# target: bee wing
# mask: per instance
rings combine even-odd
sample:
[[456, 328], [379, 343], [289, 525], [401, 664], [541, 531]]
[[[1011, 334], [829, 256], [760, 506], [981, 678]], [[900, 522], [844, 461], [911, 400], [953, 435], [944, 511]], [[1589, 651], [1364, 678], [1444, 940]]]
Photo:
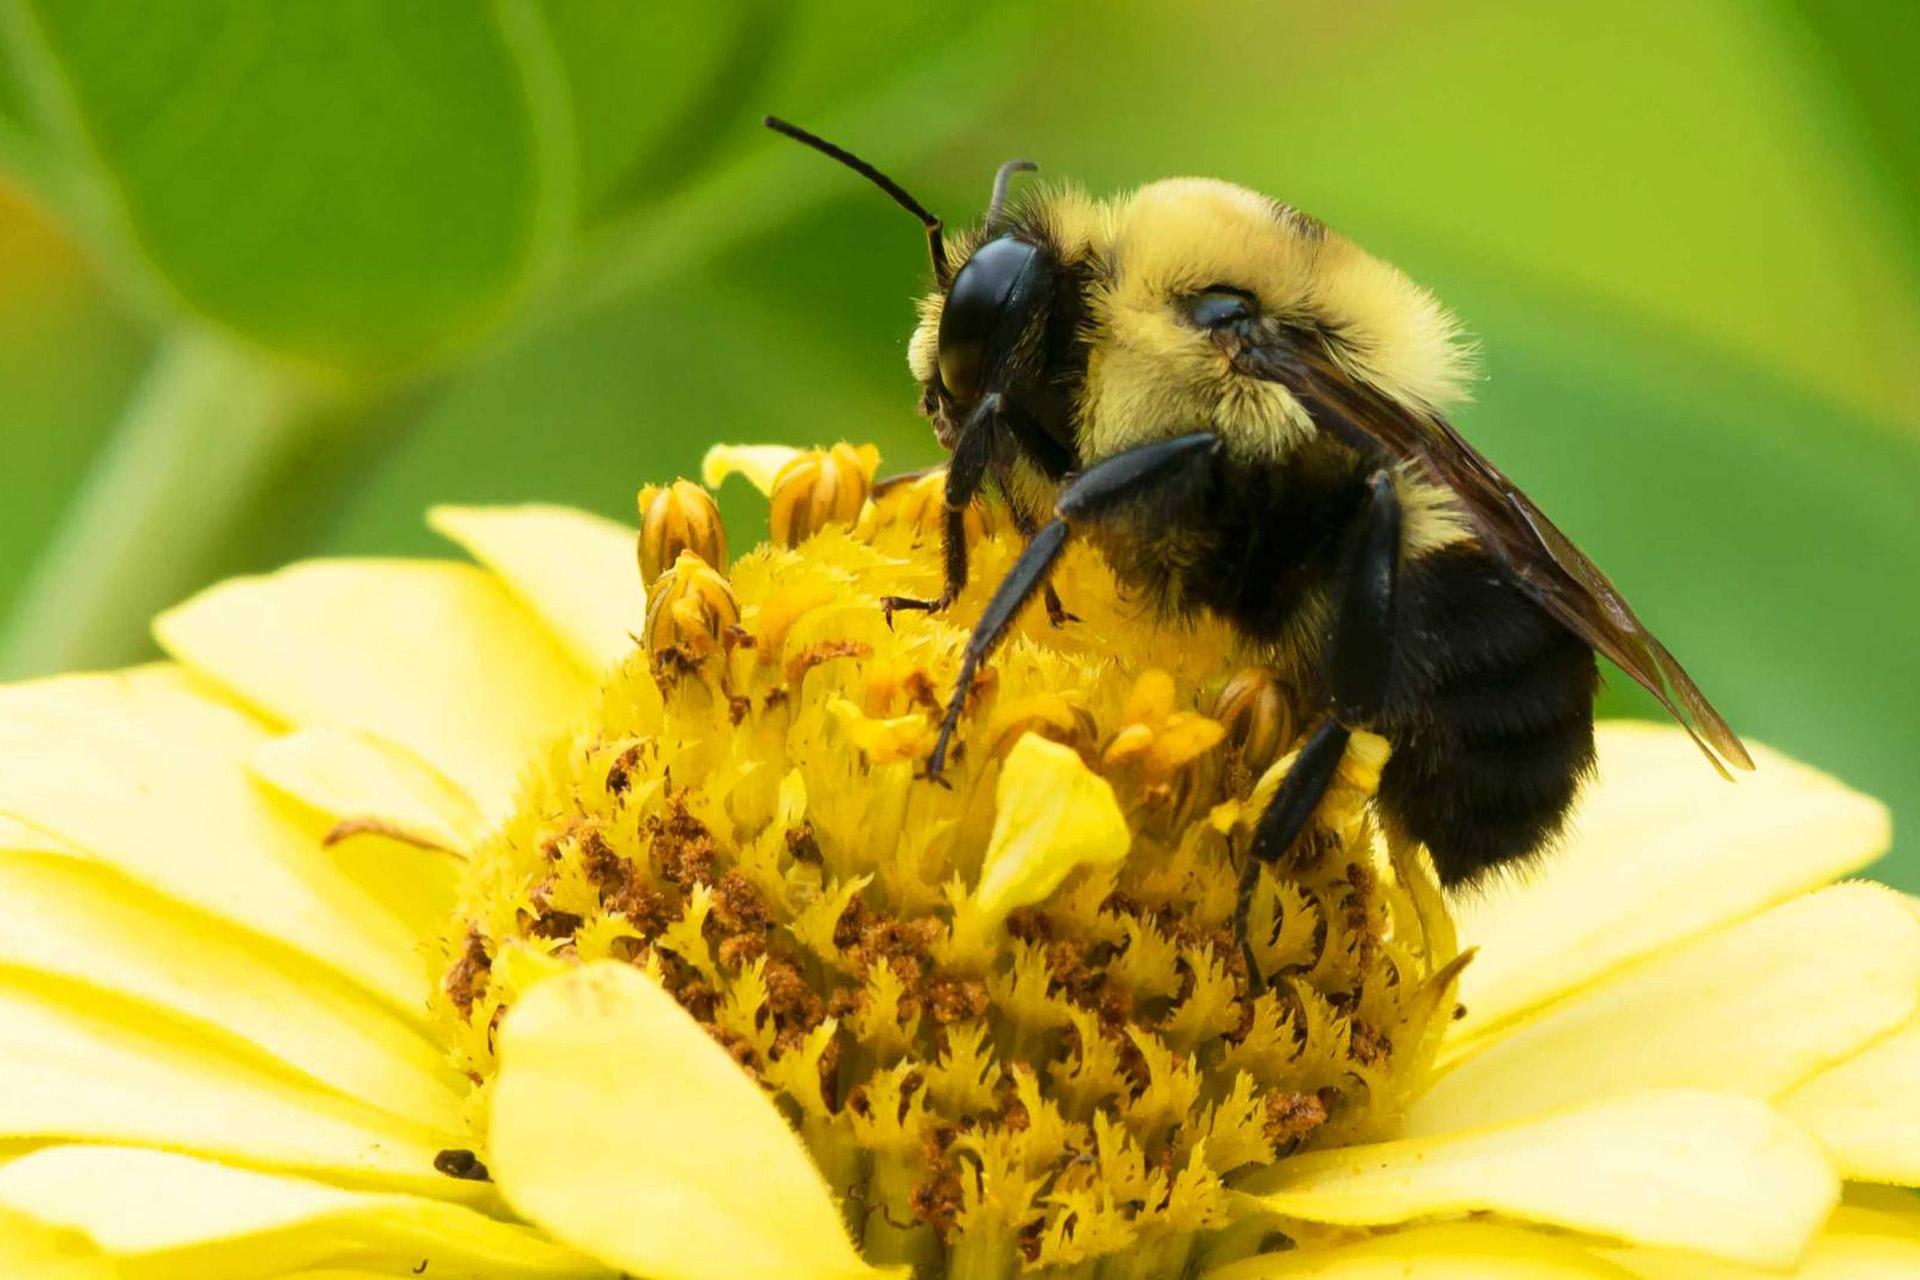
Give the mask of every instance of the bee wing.
[[1603, 572], [1505, 475], [1437, 415], [1417, 412], [1390, 400], [1341, 372], [1332, 357], [1301, 347], [1251, 349], [1236, 362], [1249, 372], [1281, 383], [1298, 398], [1316, 423], [1364, 454], [1414, 462], [1456, 495], [1484, 547], [1504, 560], [1519, 582], [1548, 612], [1649, 691], [1687, 731], [1723, 776], [1730, 777], [1727, 764], [1750, 771], [1754, 763], [1741, 741], [1666, 647], [1647, 629]]

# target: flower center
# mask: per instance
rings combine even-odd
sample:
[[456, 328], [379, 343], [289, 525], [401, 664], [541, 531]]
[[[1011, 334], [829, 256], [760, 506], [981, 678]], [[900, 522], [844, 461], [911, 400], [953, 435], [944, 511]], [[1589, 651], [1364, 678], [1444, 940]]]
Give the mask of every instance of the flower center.
[[[570, 963], [614, 957], [648, 971], [780, 1102], [844, 1203], [851, 1231], [872, 1263], [911, 1263], [922, 1276], [979, 1276], [1110, 1259], [1100, 1274], [1172, 1274], [1234, 1224], [1230, 1182], [1299, 1150], [1378, 1137], [1422, 1083], [1451, 1004], [1444, 913], [1421, 862], [1389, 853], [1365, 806], [1380, 763], [1377, 740], [1358, 738], [1306, 837], [1259, 882], [1250, 947], [1265, 981], [1250, 983], [1232, 920], [1249, 829], [1303, 723], [1284, 685], [1209, 623], [1168, 631], [1123, 597], [1094, 552], [1070, 553], [1054, 582], [1075, 620], [1055, 629], [1036, 607], [969, 698], [946, 788], [918, 778], [969, 626], [1018, 541], [979, 529], [970, 590], [948, 614], [881, 617], [880, 596], [934, 594], [939, 510], [920, 482], [883, 494], [848, 527], [842, 513], [742, 557], [726, 578], [687, 550], [652, 583], [644, 648], [608, 680], [595, 719], [554, 750], [514, 818], [475, 856], [440, 1001], [479, 1096], [494, 1072], [491, 1028], [531, 983]], [[1077, 858], [1081, 804], [1024, 763], [1040, 758], [1084, 781], [1126, 828], [1118, 861]], [[982, 872], [1019, 842], [1052, 875], [1014, 887]], [[1058, 810], [1039, 833], [1021, 796]]]

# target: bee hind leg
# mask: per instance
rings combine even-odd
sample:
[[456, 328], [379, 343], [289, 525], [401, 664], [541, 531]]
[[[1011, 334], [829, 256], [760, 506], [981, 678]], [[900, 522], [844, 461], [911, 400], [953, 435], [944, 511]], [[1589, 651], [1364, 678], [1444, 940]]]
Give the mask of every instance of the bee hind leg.
[[1289, 851], [1326, 793], [1353, 730], [1373, 722], [1381, 712], [1390, 679], [1394, 636], [1394, 603], [1401, 539], [1401, 511], [1390, 471], [1373, 472], [1344, 567], [1341, 593], [1324, 660], [1332, 704], [1331, 713], [1312, 734], [1257, 822], [1236, 898], [1235, 929], [1246, 964], [1250, 991], [1258, 991], [1263, 983], [1249, 933], [1250, 912], [1262, 865], [1275, 862]]
[[1024, 605], [1043, 588], [1074, 527], [1099, 520], [1119, 504], [1169, 482], [1190, 476], [1194, 467], [1211, 464], [1218, 446], [1217, 436], [1203, 431], [1135, 447], [1096, 463], [1065, 484], [1056, 503], [1055, 518], [1039, 528], [997, 588], [967, 642], [953, 693], [944, 711], [938, 735], [923, 776], [941, 782], [949, 749], [977, 670], [997, 646]]

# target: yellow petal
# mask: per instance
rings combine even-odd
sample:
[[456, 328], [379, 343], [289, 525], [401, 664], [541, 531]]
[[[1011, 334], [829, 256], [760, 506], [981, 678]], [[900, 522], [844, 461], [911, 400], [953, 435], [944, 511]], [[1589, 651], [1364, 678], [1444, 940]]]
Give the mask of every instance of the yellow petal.
[[132, 1143], [193, 1151], [258, 1165], [323, 1172], [333, 1177], [457, 1198], [473, 1198], [478, 1184], [448, 1179], [432, 1170], [433, 1158], [446, 1146], [467, 1145], [457, 1136], [309, 1086], [266, 1065], [244, 1061], [208, 1040], [133, 1005], [78, 987], [27, 988], [19, 976], [0, 989], [0, 1138], [37, 1138]]
[[516, 1210], [570, 1245], [649, 1280], [826, 1280], [872, 1274], [851, 1246], [830, 1193], [804, 1147], [760, 1089], [669, 995], [630, 966], [606, 963], [585, 967], [536, 987], [506, 1018], [499, 1036], [501, 1066], [493, 1098], [488, 1162], [499, 1187]]
[[253, 778], [271, 791], [289, 820], [302, 824], [308, 839], [325, 847], [331, 861], [415, 939], [439, 936], [455, 908], [466, 851], [481, 838], [485, 822], [466, 795], [407, 751], [362, 733], [324, 728], [297, 731], [268, 741], [248, 760]]
[[547, 742], [586, 709], [592, 688], [550, 635], [495, 580], [474, 566], [431, 562], [320, 561], [218, 585], [155, 620], [155, 634], [169, 652], [287, 725], [365, 731], [409, 749], [466, 791], [487, 817], [497, 819], [510, 812], [522, 771]]
[[1216, 721], [1194, 714], [1180, 714], [1170, 718], [1155, 737], [1149, 759], [1149, 770], [1160, 775], [1170, 774], [1188, 762], [1213, 749], [1225, 737], [1225, 727]]
[[906, 760], [920, 761], [930, 752], [937, 733], [924, 714], [916, 713], [890, 718], [876, 718], [865, 715], [858, 705], [847, 699], [839, 698], [828, 703], [827, 710], [843, 728], [852, 744], [873, 764], [883, 764]]
[[1333, 1249], [1298, 1249], [1264, 1254], [1204, 1273], [1203, 1280], [1510, 1280], [1629, 1280], [1631, 1273], [1569, 1242], [1553, 1236], [1493, 1223], [1443, 1223], [1390, 1234]]
[[1790, 901], [1749, 920], [1615, 970], [1566, 999], [1536, 1011], [1482, 1042], [1442, 1075], [1406, 1118], [1409, 1135], [1445, 1132], [1539, 1116], [1588, 1099], [1653, 1087], [1700, 1087], [1771, 1098], [1899, 1026], [1920, 1008], [1920, 921], [1898, 894], [1874, 884], [1839, 885]]
[[[412, 936], [422, 939], [434, 938], [444, 930], [457, 905], [464, 874], [463, 862], [455, 855], [442, 849], [420, 846], [409, 839], [395, 838], [376, 829], [343, 833], [336, 828], [336, 837], [327, 847], [337, 865]], [[434, 960], [426, 965], [428, 982], [441, 977]]]
[[0, 1275], [12, 1280], [116, 1280], [116, 1271], [112, 1264], [82, 1239], [19, 1215], [0, 1210]]
[[1578, 986], [1618, 965], [1856, 870], [1886, 850], [1890, 827], [1884, 807], [1823, 774], [1762, 748], [1754, 751], [1758, 769], [1730, 784], [1715, 776], [1683, 733], [1669, 727], [1620, 722], [1599, 726], [1600, 776], [1581, 799], [1568, 839], [1516, 880], [1497, 884], [1459, 904], [1460, 943], [1480, 950], [1462, 977], [1460, 999], [1468, 1011], [1454, 1033], [1469, 1037]]
[[1782, 1100], [1782, 1110], [1804, 1123], [1827, 1148], [1844, 1176], [1865, 1181], [1920, 1185], [1920, 1019], [1800, 1086]]
[[1429, 1217], [1488, 1213], [1660, 1247], [1686, 1249], [1764, 1266], [1784, 1266], [1796, 1259], [1838, 1198], [1839, 1185], [1814, 1139], [1762, 1102], [1730, 1095], [1683, 1090], [1658, 1090], [1616, 1098], [1523, 1123], [1444, 1136], [1366, 1145], [1292, 1157], [1261, 1182], [1254, 1202], [1281, 1216], [1342, 1225], [1388, 1225]]
[[730, 474], [741, 474], [763, 495], [771, 495], [774, 478], [787, 464], [805, 451], [784, 445], [721, 445], [710, 447], [702, 460], [702, 483], [710, 489], [717, 488]]
[[426, 992], [414, 940], [340, 871], [308, 835], [282, 819], [244, 771], [246, 762], [270, 736], [261, 726], [176, 667], [155, 666], [111, 675], [68, 677], [0, 689], [0, 810], [48, 832], [167, 897], [289, 946], [350, 977], [410, 1016], [419, 1017]]
[[1799, 1263], [1788, 1272], [1743, 1266], [1671, 1251], [1631, 1250], [1606, 1251], [1611, 1259], [1642, 1280], [1911, 1280], [1920, 1274], [1920, 1199], [1907, 1192], [1888, 1193], [1887, 1199], [1867, 1197], [1856, 1187], [1828, 1220]]
[[636, 566], [635, 529], [601, 517], [566, 507], [530, 505], [497, 508], [439, 507], [430, 512], [429, 523], [488, 567], [549, 629], [585, 675], [597, 677], [630, 654], [645, 617], [645, 592]]
[[997, 784], [995, 820], [974, 899], [988, 919], [999, 919], [1018, 907], [1043, 901], [1080, 865], [1110, 865], [1124, 859], [1131, 844], [1128, 827], [1109, 783], [1088, 769], [1074, 750], [1032, 733], [1024, 734], [1007, 755]]
[[8, 814], [0, 813], [0, 850], [46, 854], [71, 857], [86, 857], [86, 852], [53, 834]]
[[1843, 1205], [1834, 1213], [1812, 1251], [1808, 1263], [1826, 1268], [1825, 1278], [1857, 1280], [1889, 1280], [1920, 1275], [1920, 1198], [1908, 1191], [1874, 1187], [1850, 1187]]
[[73, 858], [0, 853], [0, 901], [6, 904], [6, 925], [0, 929], [0, 965], [82, 983], [198, 1024], [198, 1031], [255, 1050], [342, 1094], [429, 1126], [455, 1128], [460, 1122], [460, 1102], [439, 1050], [421, 1035], [320, 968], [140, 889], [108, 869]]
[[130, 1148], [65, 1146], [45, 1149], [0, 1170], [0, 1204], [52, 1226], [79, 1233], [102, 1251], [123, 1260], [131, 1275], [199, 1280], [252, 1277], [333, 1261], [432, 1275], [484, 1275], [497, 1278], [606, 1276], [606, 1270], [527, 1231], [457, 1205], [407, 1195], [356, 1191], [304, 1179], [245, 1170], [176, 1154]]
[[336, 822], [368, 818], [377, 819], [449, 850], [465, 852], [481, 837], [485, 823], [467, 795], [410, 753], [367, 734], [332, 728], [302, 729], [265, 741], [247, 762], [255, 778], [284, 795]]

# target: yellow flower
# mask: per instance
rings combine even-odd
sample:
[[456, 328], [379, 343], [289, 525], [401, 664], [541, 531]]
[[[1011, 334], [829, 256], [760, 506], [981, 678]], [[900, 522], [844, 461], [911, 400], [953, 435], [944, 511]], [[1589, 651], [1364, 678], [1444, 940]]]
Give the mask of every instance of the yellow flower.
[[647, 609], [630, 529], [561, 509], [444, 510], [434, 522], [481, 563], [319, 562], [216, 588], [159, 620], [166, 664], [0, 690], [0, 1276], [47, 1277], [852, 1277], [911, 1269], [921, 1276], [1709, 1277], [1920, 1273], [1920, 1213], [1901, 1187], [1920, 1183], [1920, 914], [1906, 897], [1849, 876], [1887, 844], [1881, 807], [1773, 753], [1738, 787], [1703, 777], [1683, 736], [1661, 726], [1604, 726], [1601, 771], [1569, 838], [1535, 873], [1446, 908], [1418, 851], [1385, 847], [1365, 805], [1385, 744], [1359, 737], [1303, 851], [1264, 879], [1255, 930], [1270, 989], [1250, 999], [1227, 922], [1246, 823], [1286, 767], [1300, 711], [1214, 627], [1164, 633], [1145, 624], [1090, 553], [1069, 556], [1058, 586], [1078, 621], [1056, 631], [1036, 609], [971, 698], [949, 791], [915, 779], [968, 622], [1015, 548], [989, 533], [952, 615], [880, 617], [879, 595], [933, 593], [937, 510], [919, 484], [866, 493], [871, 455], [760, 451], [712, 458], [784, 493], [789, 539], [721, 567], [685, 556]]

